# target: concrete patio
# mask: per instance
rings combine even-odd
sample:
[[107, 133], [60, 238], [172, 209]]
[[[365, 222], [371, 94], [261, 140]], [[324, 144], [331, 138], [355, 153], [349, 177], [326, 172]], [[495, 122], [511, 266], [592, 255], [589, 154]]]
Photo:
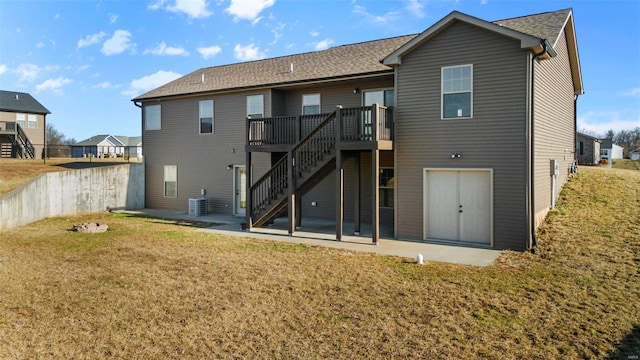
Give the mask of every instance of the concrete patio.
[[214, 223], [211, 227], [200, 229], [198, 231], [274, 241], [279, 241], [340, 249], [416, 259], [419, 253], [423, 256], [424, 261], [444, 262], [478, 266], [485, 266], [491, 264], [503, 251], [482, 248], [404, 240], [393, 239], [393, 235], [389, 230], [381, 229], [381, 238], [377, 245], [372, 243], [370, 236], [371, 232], [369, 224], [362, 224], [361, 234], [357, 236], [346, 234], [354, 234], [354, 223], [344, 222], [344, 233], [342, 241], [335, 241], [335, 223], [330, 220], [303, 218], [302, 227], [291, 236], [287, 232], [287, 218], [277, 218], [273, 225], [263, 228], [254, 228], [249, 232], [241, 229], [241, 224], [245, 222], [245, 218], [221, 214], [209, 214], [202, 216], [190, 216], [187, 212], [183, 211], [156, 209], [143, 209], [124, 212], [141, 216], [175, 220], [187, 220]]

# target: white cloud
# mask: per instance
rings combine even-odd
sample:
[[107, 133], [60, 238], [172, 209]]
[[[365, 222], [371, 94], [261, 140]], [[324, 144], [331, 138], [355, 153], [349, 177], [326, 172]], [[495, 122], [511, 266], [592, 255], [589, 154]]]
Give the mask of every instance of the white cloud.
[[629, 109], [631, 110], [611, 111], [590, 111], [583, 114], [578, 117], [578, 130], [584, 130], [597, 135], [598, 136], [603, 136], [608, 130], [613, 129], [614, 131], [627, 130], [632, 129], [639, 126], [640, 122], [640, 115], [636, 109]]
[[335, 41], [327, 37], [327, 39], [314, 43], [314, 46], [315, 50], [324, 50], [330, 47], [334, 42]]
[[7, 71], [8, 69], [6, 65], [2, 64], [0, 64], [0, 75], [1, 75]]
[[28, 63], [24, 63], [19, 65], [14, 71], [19, 77], [19, 82], [30, 81], [34, 81], [41, 72], [46, 71], [54, 71], [60, 68], [59, 66], [49, 65], [43, 67], [33, 64]]
[[357, 15], [361, 16], [368, 22], [379, 24], [384, 24], [400, 19], [400, 12], [388, 12], [383, 15], [373, 15], [367, 11], [366, 7], [359, 5], [354, 5], [353, 9], [353, 13]]
[[36, 45], [37, 48], [41, 48], [45, 47], [45, 44], [42, 42], [38, 42]]
[[419, 18], [423, 18], [425, 15], [424, 10], [423, 12], [424, 7], [424, 3], [423, 3], [419, 0], [408, 0], [406, 8], [410, 13]]
[[220, 46], [214, 45], [215, 46], [203, 47], [198, 47], [197, 50], [199, 54], [204, 58], [202, 59], [209, 59], [207, 58], [213, 57], [220, 53], [222, 50]]
[[315, 37], [319, 36], [321, 34], [318, 31], [314, 30], [310, 32], [310, 36]]
[[640, 88], [631, 88], [633, 89], [626, 90], [619, 93], [619, 95], [623, 96], [632, 97], [640, 97]]
[[489, 0], [481, 0], [480, 3], [482, 5], [486, 5], [488, 1]]
[[102, 47], [101, 52], [108, 56], [122, 53], [128, 49], [134, 49], [135, 44], [131, 42], [131, 32], [124, 30], [116, 30], [111, 38], [110, 38], [104, 42]]
[[263, 10], [270, 7], [274, 5], [275, 0], [231, 0], [230, 6], [224, 10], [234, 17], [234, 21], [238, 21], [243, 19], [246, 20], [254, 21]]
[[96, 34], [88, 35], [85, 38], [78, 40], [77, 47], [78, 49], [84, 47], [92, 45], [98, 43], [106, 34], [106, 33], [102, 31]]
[[278, 25], [271, 29], [272, 34], [274, 35], [274, 39], [273, 41], [269, 43], [269, 45], [273, 45], [275, 44], [281, 39], [283, 31], [285, 28], [285, 24], [281, 23], [278, 23]]
[[100, 88], [105, 89], [113, 87], [113, 85], [108, 81], [104, 81], [104, 82], [94, 85], [93, 88]]
[[62, 93], [61, 87], [71, 82], [68, 78], [59, 77], [55, 79], [48, 79], [41, 83], [36, 86], [36, 92], [48, 90], [58, 94]]
[[161, 70], [151, 75], [144, 76], [141, 78], [132, 80], [130, 84], [130, 88], [122, 92], [123, 95], [130, 96], [135, 96], [156, 88], [161, 86], [182, 76], [183, 75], [170, 71]]
[[60, 18], [60, 14], [58, 13], [54, 15], [54, 19], [56, 19], [56, 20]]
[[85, 65], [87, 64], [79, 66], [76, 70], [77, 72], [81, 72], [88, 69], [89, 67], [90, 69], [90, 65]]
[[111, 13], [109, 13], [108, 16], [109, 16], [109, 20], [110, 24], [113, 24], [118, 21], [119, 15]]
[[186, 14], [191, 18], [206, 18], [213, 14], [212, 12], [207, 9], [207, 0], [175, 0], [170, 3], [165, 0], [157, 0], [146, 7], [151, 10], [156, 10], [164, 8], [167, 11]]
[[159, 45], [152, 49], [147, 49], [142, 53], [145, 54], [159, 55], [176, 56], [178, 55], [183, 56], [188, 56], [189, 52], [185, 50], [185, 49], [181, 47], [177, 47], [167, 46], [165, 42], [161, 42]]
[[258, 60], [262, 59], [266, 57], [266, 53], [261, 51], [253, 43], [245, 46], [241, 46], [240, 44], [236, 44], [234, 48], [234, 54], [235, 58], [241, 61], [247, 61]]

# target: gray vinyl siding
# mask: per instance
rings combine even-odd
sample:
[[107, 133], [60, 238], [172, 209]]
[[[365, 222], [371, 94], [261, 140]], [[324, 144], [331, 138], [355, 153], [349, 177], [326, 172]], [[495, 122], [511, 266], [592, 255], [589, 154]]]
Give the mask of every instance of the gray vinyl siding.
[[551, 191], [550, 160], [555, 159], [559, 164], [559, 175], [557, 179], [557, 194], [565, 183], [569, 175], [570, 167], [574, 159], [573, 152], [575, 148], [574, 137], [575, 132], [574, 121], [574, 91], [570, 68], [566, 38], [564, 31], [554, 47], [558, 54], [555, 58], [535, 63], [535, 113], [534, 117], [535, 125], [535, 208], [539, 222], [550, 208], [551, 204]]
[[[169, 100], [161, 102], [161, 130], [143, 130], [143, 148], [145, 159], [145, 167], [146, 206], [150, 208], [188, 209], [188, 198], [200, 197], [200, 189], [206, 189], [209, 207], [209, 211], [232, 214], [233, 208], [233, 170], [227, 170], [227, 165], [244, 165], [246, 160], [244, 148], [246, 140], [245, 129], [246, 107], [246, 96], [263, 93], [265, 102], [265, 115], [270, 117], [270, 91], [259, 92], [226, 94]], [[205, 99], [214, 99], [214, 134], [199, 134], [199, 101]], [[163, 165], [177, 165], [178, 197], [174, 198], [164, 197]], [[254, 154], [252, 159], [254, 179], [263, 174], [270, 166], [270, 154]]]
[[[396, 168], [397, 234], [399, 238], [423, 239], [423, 186], [424, 168], [482, 168], [493, 169], [493, 247], [499, 249], [525, 249], [527, 242], [526, 215], [526, 150], [525, 137], [528, 54], [521, 49], [518, 42], [475, 27], [469, 24], [457, 22], [403, 58], [396, 72], [397, 89], [396, 128]], [[441, 66], [473, 64], [473, 119], [441, 119]], [[450, 158], [453, 152], [463, 153], [460, 159]]]

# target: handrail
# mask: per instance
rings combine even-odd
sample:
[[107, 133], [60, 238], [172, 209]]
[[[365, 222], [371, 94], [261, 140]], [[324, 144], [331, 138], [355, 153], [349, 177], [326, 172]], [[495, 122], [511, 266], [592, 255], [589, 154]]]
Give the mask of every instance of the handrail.
[[335, 127], [336, 111], [334, 111], [319, 125], [295, 146], [290, 150], [293, 156], [294, 166], [298, 174], [312, 166], [326, 153], [335, 146], [336, 142], [335, 131]]
[[288, 173], [287, 156], [285, 156], [277, 162], [259, 179], [250, 187], [251, 197], [251, 207], [250, 211], [252, 216], [259, 214], [268, 202], [274, 199], [280, 193], [284, 192], [288, 185], [287, 179]]
[[17, 123], [16, 124], [16, 128], [18, 140], [20, 141], [20, 145], [23, 147], [26, 152], [26, 156], [27, 155], [32, 158], [35, 158], [35, 151], [34, 147], [26, 135], [24, 131], [21, 126]]

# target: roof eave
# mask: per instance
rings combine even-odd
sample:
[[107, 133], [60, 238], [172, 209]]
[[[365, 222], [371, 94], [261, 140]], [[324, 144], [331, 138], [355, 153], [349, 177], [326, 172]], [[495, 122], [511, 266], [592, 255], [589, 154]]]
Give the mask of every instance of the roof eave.
[[580, 63], [575, 29], [572, 10], [569, 14], [564, 28], [567, 38], [567, 45], [569, 54], [571, 71], [573, 80], [574, 90], [575, 95], [580, 95], [584, 94], [584, 90]]

